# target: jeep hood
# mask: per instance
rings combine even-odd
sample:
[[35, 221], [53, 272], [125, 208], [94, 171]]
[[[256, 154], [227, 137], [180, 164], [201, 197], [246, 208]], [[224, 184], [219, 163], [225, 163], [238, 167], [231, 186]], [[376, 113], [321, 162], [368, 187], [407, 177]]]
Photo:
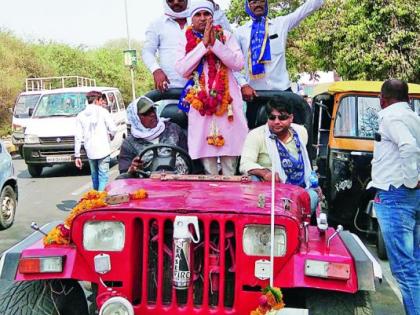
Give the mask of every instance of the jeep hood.
[[[106, 189], [109, 195], [127, 194], [140, 189], [146, 189], [149, 198], [137, 200], [109, 207], [116, 207], [131, 210], [144, 210], [187, 213], [191, 211], [196, 212], [233, 213], [270, 215], [271, 207], [271, 184], [260, 182], [228, 182], [184, 181], [162, 181], [158, 179], [127, 179], [123, 180], [116, 180], [109, 184]], [[276, 188], [276, 205], [275, 209], [276, 213], [294, 217], [299, 220], [310, 213], [309, 196], [305, 190], [296, 186], [284, 184], [278, 184]], [[291, 206], [285, 206], [285, 200], [291, 200], [286, 202]]]

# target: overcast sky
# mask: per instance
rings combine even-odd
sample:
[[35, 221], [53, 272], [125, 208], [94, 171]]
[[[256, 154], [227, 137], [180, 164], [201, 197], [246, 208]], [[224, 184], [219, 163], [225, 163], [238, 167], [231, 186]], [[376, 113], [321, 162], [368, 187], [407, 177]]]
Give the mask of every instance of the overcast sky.
[[[20, 38], [27, 40], [51, 40], [76, 46], [82, 44], [91, 47], [100, 46], [108, 40], [127, 37], [124, 0], [0, 0], [0, 29], [11, 31]], [[162, 0], [127, 0], [130, 37], [135, 40], [143, 40], [145, 29], [152, 20], [163, 13]], [[231, 0], [215, 0], [223, 8], [227, 9]]]

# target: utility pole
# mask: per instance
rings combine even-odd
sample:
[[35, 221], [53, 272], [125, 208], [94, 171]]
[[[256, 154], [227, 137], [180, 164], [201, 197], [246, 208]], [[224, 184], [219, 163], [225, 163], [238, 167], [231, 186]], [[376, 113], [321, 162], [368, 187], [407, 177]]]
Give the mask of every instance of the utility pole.
[[133, 56], [133, 52], [131, 48], [131, 42], [129, 30], [128, 13], [128, 11], [127, 0], [124, 0], [125, 8], [125, 14], [126, 26], [128, 45], [128, 51], [130, 51], [132, 60], [131, 64], [129, 65], [130, 69], [131, 80], [132, 90], [132, 100], [134, 101], [136, 98], [135, 89], [134, 72], [134, 68], [136, 64], [137, 63], [132, 61], [136, 60], [135, 53], [135, 49], [134, 52], [134, 57]]

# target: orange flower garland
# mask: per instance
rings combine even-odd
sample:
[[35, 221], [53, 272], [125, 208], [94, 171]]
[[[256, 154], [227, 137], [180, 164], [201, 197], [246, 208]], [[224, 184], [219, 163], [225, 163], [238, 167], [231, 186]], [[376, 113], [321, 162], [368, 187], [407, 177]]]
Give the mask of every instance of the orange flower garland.
[[281, 290], [279, 288], [267, 286], [266, 288], [262, 290], [263, 295], [260, 296], [259, 301], [259, 305], [256, 310], [251, 311], [250, 315], [264, 315], [271, 312], [277, 311], [284, 308], [285, 304], [283, 303]]
[[[107, 206], [106, 199], [108, 195], [107, 192], [100, 192], [92, 190], [83, 195], [80, 201], [72, 210], [66, 219], [65, 218], [64, 224], [59, 224], [54, 228], [44, 237], [43, 241], [44, 245], [66, 245], [70, 243], [70, 231], [74, 218], [78, 215], [84, 212], [94, 209], [102, 207]], [[147, 198], [148, 195], [146, 190], [140, 189], [129, 194], [130, 200], [137, 200]]]
[[[193, 74], [194, 84], [189, 90], [183, 101], [188, 103], [199, 112], [203, 116], [212, 116], [210, 115], [222, 116], [227, 112], [229, 121], [233, 121], [233, 111], [228, 109], [231, 108], [232, 99], [229, 92], [229, 88], [228, 69], [213, 52], [209, 51], [205, 57], [208, 64], [208, 68], [207, 89], [206, 86], [206, 77], [203, 71], [200, 75], [196, 70]], [[186, 51], [187, 53], [196, 47], [201, 40], [194, 32], [191, 26], [187, 28], [186, 34], [187, 40]], [[214, 26], [215, 33], [217, 39], [224, 43], [225, 39], [222, 28], [219, 26]]]

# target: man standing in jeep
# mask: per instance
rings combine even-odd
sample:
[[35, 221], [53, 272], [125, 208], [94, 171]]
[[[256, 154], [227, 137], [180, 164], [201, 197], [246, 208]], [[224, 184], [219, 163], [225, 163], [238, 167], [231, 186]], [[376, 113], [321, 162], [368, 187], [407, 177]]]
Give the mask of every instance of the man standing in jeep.
[[[145, 34], [146, 40], [142, 52], [143, 61], [153, 75], [156, 89], [162, 91], [166, 90], [170, 87], [177, 88], [183, 88], [187, 80], [178, 74], [175, 69], [175, 61], [174, 54], [176, 52], [179, 42], [183, 40], [184, 34], [186, 27], [189, 14], [189, 5], [192, 0], [163, 0], [164, 10], [164, 15], [151, 23], [147, 29]], [[212, 5], [216, 11], [215, 16], [215, 24], [221, 24], [224, 28], [231, 29], [224, 13], [215, 2], [211, 0]], [[159, 61], [156, 55], [157, 51], [159, 54]]]
[[[303, 19], [322, 6], [324, 0], [308, 0], [293, 12], [285, 16], [281, 16], [271, 20], [267, 18], [268, 12], [268, 0], [245, 0], [245, 5], [246, 13], [253, 19], [237, 29], [235, 35], [240, 45], [242, 52], [246, 59], [244, 69], [244, 73], [236, 72], [235, 76], [241, 88], [242, 96], [245, 101], [250, 102], [257, 96], [256, 90], [277, 90], [282, 91], [291, 90], [289, 76], [286, 66], [286, 48], [288, 32], [299, 25]], [[255, 117], [258, 106], [252, 103], [248, 103], [247, 110], [248, 128], [254, 128]]]

